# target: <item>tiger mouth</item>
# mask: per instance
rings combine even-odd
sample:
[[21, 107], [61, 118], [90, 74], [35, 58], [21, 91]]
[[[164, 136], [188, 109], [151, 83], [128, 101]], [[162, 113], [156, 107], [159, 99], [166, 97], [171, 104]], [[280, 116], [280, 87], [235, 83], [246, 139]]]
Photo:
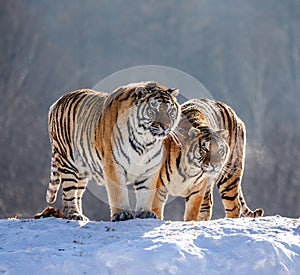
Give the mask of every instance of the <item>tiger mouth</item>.
[[149, 127], [150, 131], [153, 136], [163, 137], [167, 135], [171, 132], [171, 128], [167, 127], [161, 128], [163, 127], [151, 126]]
[[211, 174], [220, 172], [221, 168], [220, 166], [214, 166], [216, 167], [212, 166], [210, 166], [208, 167], [204, 166], [202, 167], [203, 171], [204, 171], [208, 173], [212, 173]]

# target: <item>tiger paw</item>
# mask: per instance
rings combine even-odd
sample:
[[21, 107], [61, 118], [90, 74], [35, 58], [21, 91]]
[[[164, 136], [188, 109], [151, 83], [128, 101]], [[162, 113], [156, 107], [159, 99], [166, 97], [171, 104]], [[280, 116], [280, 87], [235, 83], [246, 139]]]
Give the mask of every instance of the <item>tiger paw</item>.
[[151, 218], [156, 219], [158, 218], [156, 214], [157, 213], [155, 213], [151, 211], [138, 211], [136, 214], [136, 218], [145, 219]]
[[70, 220], [86, 221], [89, 221], [89, 219], [85, 216], [81, 214], [73, 213], [71, 214], [65, 214], [66, 218]]
[[118, 213], [115, 213], [112, 217], [112, 222], [121, 221], [130, 220], [128, 219], [133, 219], [134, 217], [132, 213], [130, 212], [132, 211], [122, 211]]

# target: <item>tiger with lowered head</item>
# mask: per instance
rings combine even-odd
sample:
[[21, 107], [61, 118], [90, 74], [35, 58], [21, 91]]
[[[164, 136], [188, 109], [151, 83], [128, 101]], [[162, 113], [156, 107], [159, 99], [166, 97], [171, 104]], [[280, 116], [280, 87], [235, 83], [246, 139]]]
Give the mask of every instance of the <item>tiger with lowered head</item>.
[[135, 218], [153, 218], [157, 216], [151, 210], [154, 191], [164, 154], [163, 141], [167, 136], [172, 134], [180, 119], [180, 106], [176, 100], [178, 89], [168, 89], [155, 82], [139, 82], [120, 87], [111, 94], [89, 90], [80, 90], [69, 93], [63, 96], [51, 106], [49, 113], [49, 133], [52, 150], [51, 177], [46, 198], [49, 203], [53, 203], [56, 199], [58, 189], [62, 184], [62, 199], [66, 218], [70, 219], [87, 220], [82, 211], [82, 197], [89, 179], [99, 184], [104, 184], [108, 194], [112, 221], [126, 220], [134, 217], [129, 205], [128, 192], [126, 184], [134, 183], [137, 198]]
[[246, 138], [245, 133], [245, 127], [242, 121], [229, 106], [221, 102], [207, 99], [192, 99], [181, 105], [182, 117], [175, 131], [177, 139], [167, 138], [164, 143], [167, 154], [158, 179], [156, 193], [153, 203], [153, 211], [157, 214], [158, 218], [163, 219], [164, 206], [169, 193], [170, 195], [186, 197], [184, 221], [195, 220], [210, 220], [212, 213], [212, 195], [214, 184], [217, 184], [222, 200], [227, 218], [237, 218], [241, 216], [250, 217], [260, 217], [264, 214], [262, 209], [257, 209], [253, 211], [249, 209], [244, 199], [241, 187], [241, 182], [243, 174]]

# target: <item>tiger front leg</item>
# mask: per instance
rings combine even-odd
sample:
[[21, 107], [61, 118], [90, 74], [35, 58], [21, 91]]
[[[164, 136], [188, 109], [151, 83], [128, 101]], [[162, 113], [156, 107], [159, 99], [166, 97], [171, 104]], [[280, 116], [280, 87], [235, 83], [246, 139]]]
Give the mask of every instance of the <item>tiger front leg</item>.
[[127, 187], [125, 183], [125, 176], [120, 173], [113, 173], [109, 169], [110, 173], [106, 175], [105, 184], [108, 196], [111, 213], [111, 219], [113, 222], [118, 221], [123, 221], [135, 218], [134, 217], [130, 208], [128, 196], [128, 191]]
[[212, 190], [208, 190], [205, 195], [200, 209], [199, 221], [209, 221], [211, 218], [212, 214], [213, 198], [213, 194]]
[[158, 219], [163, 220], [164, 216], [164, 212], [165, 202], [167, 201], [168, 195], [167, 190], [163, 185], [155, 190], [155, 193], [152, 205], [152, 212], [156, 213]]
[[152, 211], [152, 204], [155, 194], [156, 178], [155, 181], [153, 178], [143, 179], [140, 181], [135, 183], [134, 187], [135, 187], [137, 203], [136, 201], [136, 218], [140, 218], [143, 219], [148, 218], [152, 218], [156, 219], [157, 218], [157, 214], [156, 213]]
[[193, 191], [190, 195], [186, 197], [185, 210], [184, 217], [184, 221], [190, 221], [194, 220], [195, 221], [199, 221], [200, 209], [201, 206], [203, 201], [203, 194], [200, 189], [195, 191]]
[[202, 207], [204, 200], [205, 202], [204, 198], [207, 194], [207, 191], [211, 189], [211, 184], [212, 180], [210, 177], [206, 177], [197, 183], [194, 188], [190, 191], [189, 195], [184, 199], [186, 199], [185, 208], [184, 221], [190, 221], [192, 220], [197, 221], [201, 220], [206, 220], [206, 216], [205, 219], [203, 218], [203, 214], [201, 214], [200, 210]]

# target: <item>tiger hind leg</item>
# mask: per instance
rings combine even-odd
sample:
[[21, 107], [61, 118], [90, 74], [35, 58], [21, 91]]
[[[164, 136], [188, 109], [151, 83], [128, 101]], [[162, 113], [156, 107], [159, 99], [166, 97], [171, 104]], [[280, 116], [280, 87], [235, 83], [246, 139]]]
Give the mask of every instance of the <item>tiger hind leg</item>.
[[[51, 169], [50, 180], [49, 185], [47, 190], [46, 199], [48, 203], [53, 203], [56, 201], [57, 195], [60, 185], [63, 187], [62, 198], [64, 209], [63, 207], [64, 214], [67, 219], [84, 220], [88, 219], [82, 214], [81, 205], [81, 197], [85, 189], [86, 182], [80, 182], [78, 172], [75, 166], [69, 161], [62, 157], [53, 144], [52, 149]], [[80, 201], [79, 206], [77, 201]], [[80, 199], [78, 200], [78, 194]]]
[[88, 181], [86, 178], [83, 178], [81, 177], [78, 182], [77, 193], [77, 205], [80, 213], [84, 221], [85, 220], [90, 220], [85, 216], [83, 215], [82, 204], [82, 199], [84, 192], [85, 192]]
[[253, 211], [248, 207], [243, 196], [241, 188], [241, 180], [239, 175], [232, 180], [226, 181], [220, 184], [219, 182], [217, 185], [221, 195], [223, 204], [225, 208], [226, 218], [238, 218], [242, 216], [252, 218], [257, 218], [263, 216], [265, 210], [259, 208]]
[[85, 221], [89, 219], [82, 214], [81, 197], [85, 189], [85, 181], [81, 181], [78, 175], [78, 174], [73, 171], [66, 169], [64, 169], [64, 171], [61, 176], [62, 180], [62, 191], [63, 189], [62, 197], [62, 201], [64, 206], [63, 210], [65, 215], [67, 219], [77, 220], [81, 220]]
[[230, 177], [220, 181], [217, 184], [218, 189], [222, 199], [222, 202], [224, 206], [225, 210], [226, 218], [239, 218], [240, 216], [240, 209], [241, 207], [239, 199], [239, 193], [241, 181], [241, 179], [239, 175], [241, 174], [240, 172], [236, 172]]

